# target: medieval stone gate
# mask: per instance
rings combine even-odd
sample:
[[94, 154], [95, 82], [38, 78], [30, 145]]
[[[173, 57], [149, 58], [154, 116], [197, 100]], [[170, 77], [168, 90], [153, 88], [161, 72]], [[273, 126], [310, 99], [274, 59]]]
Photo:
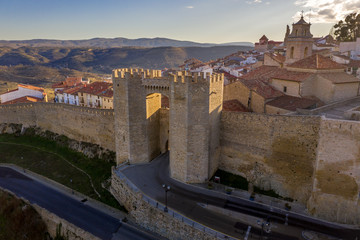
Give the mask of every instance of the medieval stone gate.
[[[207, 75], [182, 71], [163, 77], [160, 70], [126, 69], [117, 69], [113, 71], [114, 96], [116, 156], [118, 164], [128, 161], [132, 164], [145, 163], [150, 161], [162, 152], [166, 150], [164, 144], [166, 143], [167, 133], [169, 133], [170, 163], [170, 176], [184, 182], [204, 182], [217, 170], [220, 151], [219, 143], [220, 139], [220, 117], [222, 109], [223, 93], [223, 74]], [[169, 98], [170, 108], [168, 113], [161, 111], [161, 93]]]

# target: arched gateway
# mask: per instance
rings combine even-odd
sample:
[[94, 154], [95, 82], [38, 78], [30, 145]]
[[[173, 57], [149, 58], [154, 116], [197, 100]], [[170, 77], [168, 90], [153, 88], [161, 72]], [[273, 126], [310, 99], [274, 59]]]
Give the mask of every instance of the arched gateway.
[[[126, 69], [117, 69], [113, 71], [114, 96], [116, 156], [118, 164], [128, 161], [132, 164], [147, 163], [162, 152], [164, 148], [164, 132], [169, 133], [170, 165], [170, 173], [172, 177], [181, 181], [194, 183], [207, 181], [217, 168], [220, 154], [220, 117], [222, 109], [223, 95], [223, 74], [205, 75], [201, 73], [192, 73], [185, 71], [162, 77], [160, 70]], [[161, 105], [161, 94], [168, 96], [170, 105], [169, 114], [164, 114], [160, 111]], [[161, 124], [168, 115], [169, 117], [168, 131]]]

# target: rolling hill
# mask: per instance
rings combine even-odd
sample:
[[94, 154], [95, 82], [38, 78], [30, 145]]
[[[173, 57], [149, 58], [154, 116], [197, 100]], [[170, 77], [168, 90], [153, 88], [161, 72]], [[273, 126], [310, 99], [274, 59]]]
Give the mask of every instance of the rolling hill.
[[103, 48], [126, 47], [146, 47], [150, 48], [159, 47], [201, 47], [224, 46], [248, 46], [253, 47], [253, 43], [247, 42], [237, 42], [217, 44], [209, 43], [200, 43], [188, 41], [181, 41], [172, 39], [164, 38], [146, 38], [132, 39], [124, 38], [118, 37], [120, 38], [96, 38], [84, 40], [56, 40], [44, 39], [22, 40], [14, 40], [10, 41], [0, 40], [0, 47], [10, 47], [14, 48], [23, 47], [54, 47], [77, 48], [81, 47], [96, 48]]
[[46, 87], [55, 82], [63, 80], [67, 76], [81, 76], [95, 78], [105, 74], [111, 74], [112, 69], [126, 67], [135, 67], [161, 69], [166, 68], [176, 68], [189, 58], [195, 58], [206, 61], [223, 57], [238, 51], [245, 51], [253, 49], [252, 47], [236, 46], [215, 46], [213, 47], [165, 47], [151, 48], [135, 47], [113, 48], [83, 48], [23, 47], [16, 48], [4, 47], [0, 48], [0, 81], [7, 82], [17, 82], [36, 85]]

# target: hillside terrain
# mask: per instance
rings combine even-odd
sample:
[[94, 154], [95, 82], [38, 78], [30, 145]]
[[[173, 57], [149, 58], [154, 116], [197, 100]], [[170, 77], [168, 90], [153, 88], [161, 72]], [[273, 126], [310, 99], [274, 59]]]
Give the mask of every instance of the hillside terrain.
[[113, 68], [131, 67], [152, 68], [156, 69], [171, 68], [176, 68], [189, 58], [197, 58], [203, 61], [220, 58], [235, 52], [251, 50], [253, 47], [235, 46], [216, 46], [214, 47], [170, 47], [148, 48], [133, 47], [119, 48], [72, 48], [32, 47], [24, 47], [16, 48], [4, 47], [0, 48], [0, 81], [2, 81], [2, 88], [6, 88], [5, 82], [16, 82], [47, 87], [55, 82], [63, 80], [67, 76], [81, 76], [89, 78], [100, 78], [110, 75]]
[[15, 48], [20, 47], [69, 47], [73, 48], [78, 47], [114, 48], [117, 47], [146, 47], [150, 48], [159, 47], [200, 47], [223, 46], [237, 46], [239, 45], [244, 46], [248, 46], [252, 47], [254, 43], [246, 42], [235, 42], [219, 44], [207, 43], [200, 43], [188, 41], [181, 41], [172, 39], [164, 38], [146, 38], [132, 39], [124, 38], [118, 37], [120, 38], [96, 38], [84, 40], [54, 40], [44, 39], [22, 40], [14, 40], [10, 41], [0, 40], [0, 47], [11, 47]]

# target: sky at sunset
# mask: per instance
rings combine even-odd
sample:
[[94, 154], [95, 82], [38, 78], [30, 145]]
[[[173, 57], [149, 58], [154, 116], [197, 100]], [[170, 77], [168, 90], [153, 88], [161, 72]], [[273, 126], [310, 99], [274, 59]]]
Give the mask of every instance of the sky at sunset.
[[360, 8], [360, 0], [10, 0], [0, 0], [0, 40], [49, 39], [86, 39], [98, 37], [112, 38], [117, 37], [135, 38], [148, 37], [163, 37], [182, 40], [217, 43], [245, 41], [255, 42], [265, 33], [269, 39], [283, 40], [287, 24], [291, 24], [299, 19], [300, 11], [304, 10], [305, 20], [312, 22], [312, 32], [314, 36], [323, 36], [329, 33], [331, 26], [346, 15]]

